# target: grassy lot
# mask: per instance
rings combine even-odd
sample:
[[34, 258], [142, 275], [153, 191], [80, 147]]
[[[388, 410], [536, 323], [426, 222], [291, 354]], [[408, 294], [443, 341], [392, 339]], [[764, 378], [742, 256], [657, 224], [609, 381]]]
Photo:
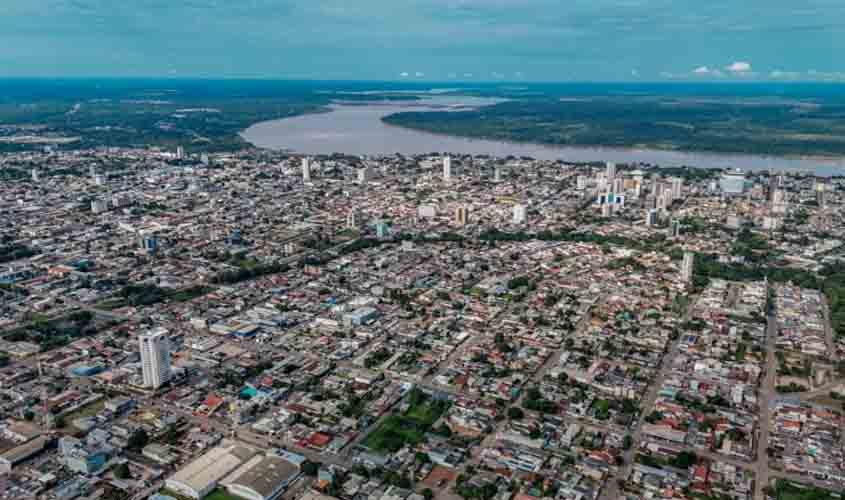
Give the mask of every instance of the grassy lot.
[[206, 500], [244, 500], [240, 497], [236, 496], [230, 494], [223, 489], [219, 488], [210, 493], [206, 498], [205, 496]]
[[148, 287], [142, 290], [139, 286], [136, 294], [134, 290], [123, 293], [124, 296], [118, 296], [101, 302], [95, 306], [97, 309], [109, 311], [132, 305], [137, 306], [150, 305], [162, 302], [186, 302], [206, 294], [214, 290], [212, 287], [196, 286], [190, 288], [172, 291], [168, 291], [154, 287]]
[[393, 415], [384, 420], [381, 425], [366, 438], [363, 444], [367, 447], [378, 452], [395, 452], [402, 448], [406, 444], [414, 445], [422, 441], [425, 435], [410, 421], [399, 416]]
[[102, 398], [94, 402], [84, 406], [64, 416], [65, 421], [70, 425], [74, 419], [92, 417], [101, 411], [104, 407], [106, 402], [106, 398]]
[[408, 396], [408, 402], [410, 406], [403, 415], [392, 415], [385, 419], [362, 443], [367, 447], [378, 452], [395, 452], [407, 445], [414, 445], [424, 440], [425, 433], [431, 430], [432, 426], [448, 408], [448, 403], [433, 400], [419, 391], [414, 389]]
[[776, 500], [833, 500], [840, 497], [834, 497], [832, 493], [821, 489], [810, 486], [802, 485], [785, 480], [779, 479], [776, 483]]

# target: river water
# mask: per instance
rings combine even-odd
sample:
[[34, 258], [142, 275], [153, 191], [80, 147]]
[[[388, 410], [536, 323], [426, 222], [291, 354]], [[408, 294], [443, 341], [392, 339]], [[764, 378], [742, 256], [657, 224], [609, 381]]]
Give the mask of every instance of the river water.
[[509, 156], [527, 156], [543, 160], [636, 162], [669, 166], [683, 165], [706, 168], [739, 168], [752, 171], [768, 169], [808, 172], [822, 176], [845, 175], [845, 159], [788, 158], [751, 155], [681, 152], [646, 149], [623, 149], [592, 147], [550, 146], [447, 136], [387, 125], [380, 120], [383, 116], [404, 111], [456, 110], [493, 104], [497, 100], [481, 98], [440, 96], [417, 101], [357, 104], [336, 103], [330, 106], [331, 112], [305, 115], [254, 124], [242, 133], [242, 138], [259, 147], [286, 150], [311, 155], [338, 153], [365, 155], [401, 153], [407, 155], [441, 152], [457, 154], [485, 154], [502, 157]]

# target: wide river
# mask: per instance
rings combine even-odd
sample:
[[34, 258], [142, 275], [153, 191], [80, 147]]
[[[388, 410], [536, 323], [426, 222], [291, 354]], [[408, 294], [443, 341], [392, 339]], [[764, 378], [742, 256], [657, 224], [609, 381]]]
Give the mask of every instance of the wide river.
[[749, 170], [771, 169], [810, 172], [822, 176], [845, 175], [845, 160], [808, 158], [788, 158], [751, 155], [681, 152], [647, 149], [625, 149], [590, 147], [552, 146], [456, 137], [430, 133], [388, 125], [380, 121], [383, 116], [403, 111], [454, 110], [493, 104], [496, 100], [480, 98], [440, 96], [419, 101], [358, 104], [333, 103], [330, 112], [305, 115], [254, 124], [242, 133], [242, 138], [259, 147], [288, 150], [304, 154], [320, 154], [343, 153], [357, 155], [389, 154], [398, 153], [409, 155], [436, 152], [447, 152], [455, 154], [485, 154], [502, 157], [510, 155], [531, 157], [545, 160], [636, 162], [666, 166], [684, 165], [707, 168], [734, 167]]

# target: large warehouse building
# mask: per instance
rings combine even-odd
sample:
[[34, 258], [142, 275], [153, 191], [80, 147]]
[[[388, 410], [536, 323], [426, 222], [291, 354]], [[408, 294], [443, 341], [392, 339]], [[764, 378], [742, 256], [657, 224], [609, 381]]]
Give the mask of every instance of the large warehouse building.
[[246, 500], [274, 500], [285, 491], [288, 486], [299, 476], [299, 468], [292, 463], [280, 457], [272, 455], [254, 457], [237, 469], [221, 482], [230, 494], [240, 497]]
[[166, 488], [190, 498], [200, 500], [220, 486], [225, 487], [229, 493], [246, 500], [276, 500], [300, 474], [299, 466], [277, 455], [265, 454], [249, 446], [225, 440], [221, 445], [213, 449], [185, 466], [166, 481]]
[[173, 476], [166, 480], [166, 487], [176, 493], [195, 499], [200, 500], [215, 489], [223, 478], [259, 454], [257, 450], [243, 445], [230, 442], [224, 442], [179, 470]]

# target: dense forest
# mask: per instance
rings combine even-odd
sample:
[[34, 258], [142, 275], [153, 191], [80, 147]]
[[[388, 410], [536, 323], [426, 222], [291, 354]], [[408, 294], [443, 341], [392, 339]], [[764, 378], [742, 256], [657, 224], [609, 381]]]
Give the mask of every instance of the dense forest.
[[600, 96], [561, 98], [548, 97], [512, 100], [470, 111], [432, 111], [395, 113], [382, 119], [388, 124], [448, 135], [554, 145], [627, 147], [787, 156], [845, 155], [845, 104], [834, 100], [819, 104], [817, 99], [733, 98], [666, 96]]

